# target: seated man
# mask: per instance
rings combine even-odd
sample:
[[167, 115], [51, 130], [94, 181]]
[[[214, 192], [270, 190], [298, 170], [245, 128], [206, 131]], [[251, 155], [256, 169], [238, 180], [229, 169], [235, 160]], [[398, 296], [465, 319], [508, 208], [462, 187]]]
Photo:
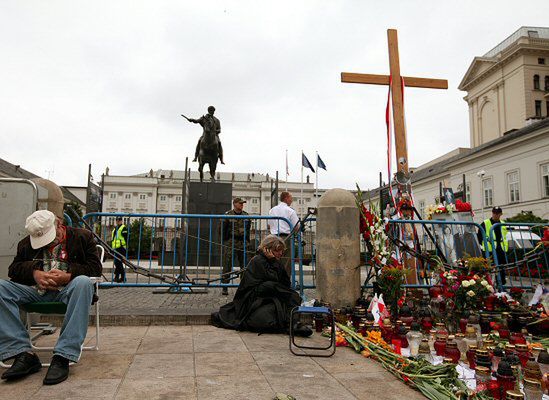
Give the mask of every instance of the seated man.
[[29, 336], [19, 316], [19, 306], [33, 302], [62, 302], [67, 304], [67, 310], [59, 338], [53, 352], [53, 357], [43, 383], [49, 385], [60, 383], [68, 377], [69, 369], [69, 361], [77, 362], [80, 358], [82, 346], [87, 333], [89, 312], [94, 293], [94, 287], [89, 277], [101, 275], [102, 267], [92, 233], [83, 229], [67, 227], [49, 211], [40, 209], [27, 218], [25, 227], [30, 235], [19, 242], [16, 256], [9, 268], [10, 281], [0, 280], [0, 359], [4, 361], [14, 358], [12, 366], [2, 374], [1, 378], [7, 380], [17, 379], [39, 371], [41, 367], [41, 363], [37, 355], [32, 352]]
[[[282, 239], [273, 235], [268, 235], [260, 244], [258, 255], [252, 258], [242, 275], [240, 284], [235, 294], [233, 301], [221, 307], [219, 311], [212, 314], [212, 323], [216, 326], [228, 329], [243, 330], [258, 332], [287, 332], [289, 324], [290, 313], [293, 308], [300, 305], [301, 299], [298, 293], [292, 289], [290, 280], [280, 260], [284, 253], [285, 245]], [[305, 336], [310, 336], [313, 331], [309, 328], [301, 325], [296, 327], [296, 335]]]

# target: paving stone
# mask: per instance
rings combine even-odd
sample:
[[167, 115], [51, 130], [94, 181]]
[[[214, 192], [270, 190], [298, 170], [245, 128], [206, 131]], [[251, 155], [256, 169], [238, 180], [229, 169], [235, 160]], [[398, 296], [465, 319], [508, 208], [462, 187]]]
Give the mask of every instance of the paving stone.
[[243, 352], [247, 351], [244, 343], [236, 331], [221, 329], [217, 328], [212, 330], [198, 330], [193, 328], [193, 343], [195, 352], [225, 352], [229, 353], [236, 352]]
[[109, 354], [89, 351], [83, 353], [79, 362], [71, 366], [70, 367], [70, 380], [83, 379], [87, 380], [94, 379], [122, 379], [125, 375], [133, 359], [133, 355], [129, 354]]
[[161, 354], [188, 353], [193, 353], [193, 345], [192, 328], [189, 326], [150, 326], [143, 338], [137, 352], [139, 354], [154, 354], [152, 353]]
[[295, 356], [288, 351], [287, 353], [281, 352], [252, 352], [252, 356], [261, 370], [262, 373], [267, 377], [287, 374], [292, 373], [296, 379], [301, 379], [302, 376], [321, 376], [326, 377], [328, 376], [327, 372], [323, 369], [309, 357]]
[[176, 378], [164, 378], [132, 379], [127, 378], [123, 381], [115, 398], [117, 400], [133, 400], [137, 399], [152, 400], [175, 400], [180, 399], [189, 400], [196, 399], [196, 390], [194, 377], [180, 377]]
[[196, 376], [222, 375], [237, 376], [242, 376], [251, 373], [260, 373], [259, 368], [249, 352], [234, 352], [230, 353], [195, 353]]
[[273, 398], [275, 393], [271, 388], [264, 376], [259, 373], [252, 372], [238, 377], [232, 376], [199, 376], [196, 378], [199, 400], [269, 400]]
[[383, 400], [400, 400], [398, 399], [417, 400], [426, 398], [418, 392], [406, 386], [403, 382], [399, 381], [387, 371], [381, 371], [377, 373], [362, 373], [358, 372], [350, 373], [337, 373], [333, 375], [336, 380], [345, 387], [359, 399], [364, 400], [376, 399]]
[[194, 376], [195, 374], [194, 357], [192, 353], [186, 354], [136, 354], [126, 376], [126, 379], [137, 380], [149, 377], [160, 379], [161, 378], [172, 378]]
[[48, 386], [44, 385], [32, 396], [32, 400], [49, 400], [56, 399], [73, 400], [102, 399], [112, 399], [115, 395], [117, 388], [120, 383], [120, 379], [96, 379], [78, 380], [69, 378], [68, 380], [57, 385]]
[[[294, 373], [280, 373], [282, 374], [265, 375], [270, 385], [275, 391], [291, 395], [300, 400], [337, 399], [340, 400], [353, 400], [357, 398], [334, 378], [327, 374], [305, 374], [298, 376]], [[367, 384], [362, 381], [362, 385]], [[376, 397], [370, 397], [371, 400]]]
[[358, 354], [352, 349], [339, 347], [336, 350], [335, 354], [331, 357], [327, 358], [321, 357], [315, 357], [311, 359], [314, 361], [330, 374], [349, 372], [372, 373], [378, 373], [384, 371], [383, 367], [376, 361], [366, 358]]

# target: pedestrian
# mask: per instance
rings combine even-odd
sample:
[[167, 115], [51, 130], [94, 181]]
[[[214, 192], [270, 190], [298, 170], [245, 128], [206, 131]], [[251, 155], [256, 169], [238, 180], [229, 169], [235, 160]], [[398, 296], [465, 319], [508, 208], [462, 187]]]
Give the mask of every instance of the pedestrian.
[[46, 386], [63, 382], [69, 376], [69, 362], [78, 362], [87, 331], [90, 307], [94, 293], [94, 287], [90, 277], [101, 277], [102, 268], [94, 238], [91, 232], [84, 229], [63, 226], [63, 221], [47, 210], [39, 210], [27, 217], [25, 228], [30, 235], [18, 242], [17, 253], [8, 270], [9, 281], [0, 279], [0, 360], [5, 361], [14, 358], [12, 366], [2, 374], [1, 379], [8, 380], [19, 379], [39, 371], [42, 366], [39, 358], [32, 350], [28, 330], [21, 321], [19, 306], [35, 302], [64, 302], [67, 308], [59, 338], [54, 348], [50, 365], [43, 382]]
[[128, 231], [127, 226], [123, 223], [123, 218], [119, 216], [120, 217], [116, 217], [116, 225], [113, 230], [111, 236], [112, 244], [111, 246], [114, 251], [115, 249], [114, 262], [115, 271], [114, 274], [114, 282], [120, 283], [125, 282], [125, 273], [124, 266], [120, 255], [125, 258], [128, 240]]
[[[499, 225], [491, 229], [494, 224], [505, 224], [505, 221], [501, 217], [503, 212], [501, 207], [495, 206], [492, 210], [492, 216], [488, 219], [484, 220], [480, 225], [483, 230], [484, 230], [487, 243], [487, 248], [493, 261], [495, 261], [491, 238], [492, 238], [496, 245], [495, 252], [497, 257], [498, 265], [507, 264], [507, 254], [509, 247], [507, 236], [508, 230], [505, 225]], [[502, 269], [498, 271], [502, 286], [506, 284], [506, 278], [505, 271]], [[478, 239], [482, 249], [486, 252], [482, 233], [479, 229], [478, 235]]]
[[[237, 262], [240, 269], [246, 268], [248, 254], [247, 252], [250, 239], [250, 233], [251, 221], [247, 219], [223, 219], [221, 227], [223, 242], [223, 272], [222, 283], [226, 284], [230, 282], [229, 276], [225, 275], [235, 269]], [[250, 215], [243, 209], [246, 201], [239, 197], [233, 199], [233, 208], [225, 213], [225, 215], [243, 216]], [[228, 288], [223, 286], [222, 295], [228, 295]]]
[[[280, 194], [280, 203], [269, 211], [269, 216], [283, 218], [286, 220], [272, 219], [268, 222], [270, 233], [280, 237], [286, 241], [286, 245], [284, 254], [281, 260], [288, 275], [290, 278], [292, 269], [291, 262], [291, 248], [293, 245], [293, 238], [289, 237], [294, 229], [299, 225], [299, 220], [296, 211], [290, 207], [293, 201], [293, 197], [291, 193], [285, 191]], [[285, 220], [289, 221], [291, 225], [288, 224]]]

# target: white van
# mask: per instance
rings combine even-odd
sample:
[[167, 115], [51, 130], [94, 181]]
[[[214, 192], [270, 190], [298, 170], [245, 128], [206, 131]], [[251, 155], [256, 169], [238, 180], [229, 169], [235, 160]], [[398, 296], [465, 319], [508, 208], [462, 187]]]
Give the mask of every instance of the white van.
[[528, 226], [516, 226], [510, 227], [506, 237], [509, 244], [509, 249], [510, 251], [519, 249], [527, 251], [532, 250], [541, 240], [540, 236], [530, 231]]

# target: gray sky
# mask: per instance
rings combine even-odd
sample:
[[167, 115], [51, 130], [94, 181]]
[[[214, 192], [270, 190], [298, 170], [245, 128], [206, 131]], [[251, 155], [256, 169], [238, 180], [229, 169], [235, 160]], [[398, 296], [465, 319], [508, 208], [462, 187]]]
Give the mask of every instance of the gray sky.
[[379, 170], [386, 174], [385, 103], [388, 89], [380, 86], [341, 84], [340, 71], [388, 74], [386, 28], [398, 28], [402, 75], [449, 79], [449, 91], [410, 88], [405, 94], [410, 165], [417, 166], [456, 147], [469, 145], [468, 112], [458, 85], [474, 56], [482, 55], [522, 25], [547, 26], [549, 1], [508, 2], [500, 1], [217, 1], [5, 1], [0, 2], [0, 157], [45, 177], [54, 169], [53, 180], [62, 185], [85, 185], [88, 162], [97, 178], [108, 165], [112, 174], [134, 174], [154, 169], [183, 169], [185, 156], [192, 156], [201, 129], [178, 116], [182, 113], [195, 118], [205, 113], [208, 105], [215, 105], [221, 122], [226, 165], [218, 170], [284, 174], [285, 149], [289, 149], [290, 179], [299, 181], [301, 148], [313, 163], [317, 150], [329, 168], [320, 174], [320, 186], [353, 188], [356, 181], [365, 189], [377, 185]]

